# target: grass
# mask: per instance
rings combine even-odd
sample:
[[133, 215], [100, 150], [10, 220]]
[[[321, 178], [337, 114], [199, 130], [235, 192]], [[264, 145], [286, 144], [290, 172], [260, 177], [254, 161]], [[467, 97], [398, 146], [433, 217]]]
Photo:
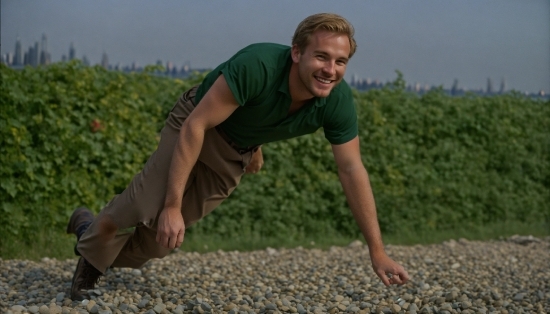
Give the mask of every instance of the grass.
[[[292, 248], [300, 246], [304, 248], [310, 248], [327, 249], [331, 246], [345, 246], [357, 239], [364, 241], [359, 235], [355, 238], [339, 236], [316, 235], [308, 237], [304, 236], [290, 239], [266, 238], [250, 235], [242, 235], [230, 238], [224, 238], [216, 235], [194, 234], [188, 234], [185, 239], [181, 250], [186, 251], [205, 252], [221, 250], [228, 251], [247, 251], [263, 249], [267, 247], [278, 248]], [[550, 227], [547, 223], [533, 224], [528, 224], [517, 222], [507, 222], [505, 223], [497, 223], [485, 226], [466, 229], [446, 230], [430, 232], [403, 232], [399, 234], [392, 234], [384, 235], [384, 244], [401, 245], [428, 244], [439, 243], [451, 239], [465, 238], [469, 240], [487, 240], [508, 237], [515, 234], [524, 235], [532, 235], [538, 237], [550, 236]], [[0, 258], [5, 259], [18, 259], [39, 260], [44, 257], [60, 259], [67, 259], [74, 258], [73, 249], [75, 242], [74, 236], [53, 230], [43, 230], [35, 241], [29, 244], [17, 239], [3, 239], [0, 243]]]

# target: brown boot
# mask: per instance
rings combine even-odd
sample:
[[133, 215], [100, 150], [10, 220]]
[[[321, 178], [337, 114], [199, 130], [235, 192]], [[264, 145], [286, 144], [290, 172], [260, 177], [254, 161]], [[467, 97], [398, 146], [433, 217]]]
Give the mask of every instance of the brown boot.
[[78, 240], [80, 237], [91, 223], [93, 221], [94, 217], [93, 213], [87, 208], [83, 207], [78, 207], [80, 208], [76, 208], [71, 216], [66, 230], [67, 234], [75, 234]]
[[84, 299], [88, 299], [90, 298], [87, 291], [95, 288], [95, 284], [99, 282], [100, 277], [102, 273], [89, 263], [82, 257], [80, 257], [72, 280], [71, 291], [71, 299], [74, 301], [81, 301]]
[[80, 238], [88, 228], [94, 219], [93, 213], [87, 208], [83, 207], [78, 207], [80, 208], [75, 209], [71, 216], [66, 230], [67, 234], [75, 234], [77, 238], [77, 244], [73, 247], [75, 255], [80, 256], [81, 255], [77, 248], [78, 242]]

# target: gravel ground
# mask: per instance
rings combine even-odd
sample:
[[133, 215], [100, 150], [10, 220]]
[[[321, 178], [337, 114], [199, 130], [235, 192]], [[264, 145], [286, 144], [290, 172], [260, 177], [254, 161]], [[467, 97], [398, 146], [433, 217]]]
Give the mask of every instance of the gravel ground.
[[515, 236], [499, 241], [477, 242], [462, 239], [435, 245], [387, 246], [387, 252], [407, 269], [411, 277], [410, 282], [402, 286], [385, 287], [372, 271], [367, 248], [357, 241], [346, 247], [333, 247], [329, 250], [307, 249], [272, 249], [250, 252], [217, 252], [204, 254], [177, 252], [161, 260], [153, 260], [141, 269], [111, 269], [101, 280], [90, 301], [74, 302], [69, 299], [69, 290], [76, 259], [62, 261], [45, 258], [39, 262], [0, 259], [0, 312], [5, 313], [90, 313], [94, 314], [129, 313], [344, 313], [550, 313], [550, 237], [542, 239], [526, 236]]

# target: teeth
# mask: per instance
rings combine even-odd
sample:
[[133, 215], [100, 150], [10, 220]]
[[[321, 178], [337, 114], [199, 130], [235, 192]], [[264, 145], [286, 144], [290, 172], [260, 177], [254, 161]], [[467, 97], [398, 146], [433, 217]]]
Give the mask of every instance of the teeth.
[[326, 83], [327, 84], [331, 82], [331, 80], [324, 79], [319, 77], [316, 77], [317, 80], [323, 83]]

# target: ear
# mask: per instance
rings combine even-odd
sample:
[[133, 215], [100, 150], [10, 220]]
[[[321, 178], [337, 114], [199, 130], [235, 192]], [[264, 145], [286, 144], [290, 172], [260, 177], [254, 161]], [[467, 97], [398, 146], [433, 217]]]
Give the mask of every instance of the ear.
[[300, 59], [301, 54], [300, 50], [297, 45], [293, 45], [291, 48], [291, 56], [294, 63], [298, 63]]

